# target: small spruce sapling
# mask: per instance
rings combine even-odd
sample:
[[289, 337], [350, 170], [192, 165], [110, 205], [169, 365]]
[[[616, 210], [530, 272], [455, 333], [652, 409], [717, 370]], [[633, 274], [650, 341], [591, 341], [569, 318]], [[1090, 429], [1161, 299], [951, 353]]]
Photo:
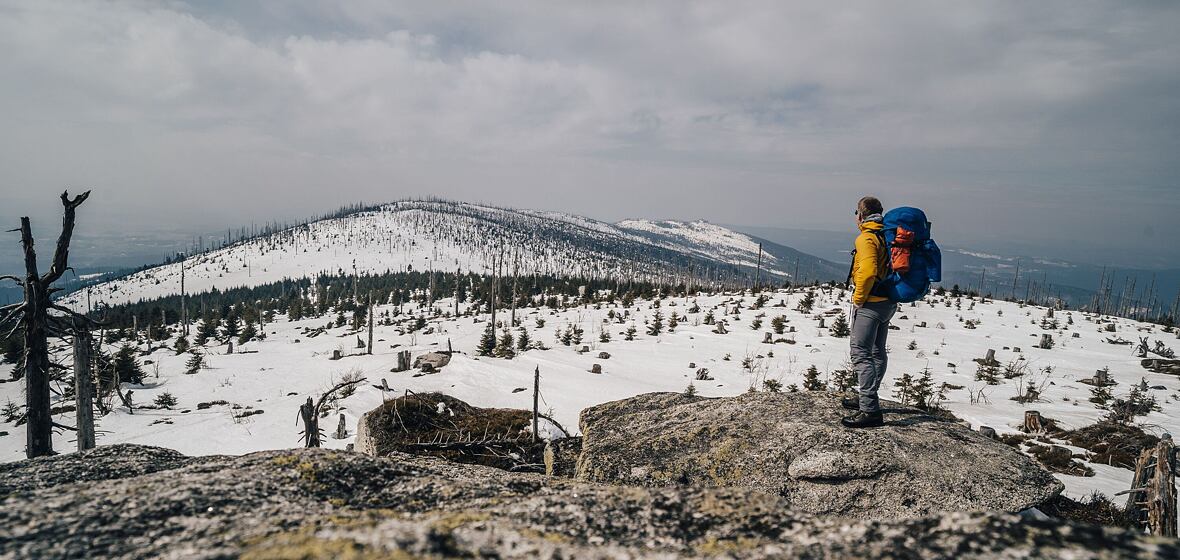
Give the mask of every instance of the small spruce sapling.
[[190, 351], [190, 356], [185, 364], [185, 373], [190, 375], [198, 373], [204, 366], [204, 359], [202, 354], [195, 349]]
[[811, 391], [822, 391], [827, 390], [827, 385], [825, 381], [821, 379], [818, 369], [815, 365], [811, 365], [805, 372], [803, 385], [806, 390]]
[[175, 407], [178, 401], [170, 392], [165, 392], [160, 394], [155, 398], [154, 403], [158, 407], [166, 410], [170, 410]]
[[496, 357], [510, 359], [515, 356], [514, 348], [515, 340], [510, 330], [505, 326], [498, 341], [494, 351]]
[[841, 312], [835, 319], [830, 330], [832, 336], [839, 338], [847, 338], [850, 334], [850, 329], [845, 312]]
[[522, 352], [528, 350], [531, 344], [531, 339], [526, 327], [520, 327], [520, 333], [517, 337], [516, 343], [517, 345], [517, 349]]
[[481, 336], [477, 349], [477, 354], [480, 356], [491, 356], [495, 350], [496, 344], [496, 338], [495, 333], [491, 324], [489, 324]]
[[663, 330], [663, 317], [661, 312], [657, 310], [648, 326], [647, 333], [650, 336], [658, 336]]
[[805, 295], [796, 306], [796, 310], [804, 314], [808, 314], [812, 312], [816, 299], [814, 291], [810, 290], [805, 293]]
[[182, 335], [178, 337], [173, 346], [176, 355], [180, 355], [185, 353], [190, 349], [190, 344], [186, 336]]

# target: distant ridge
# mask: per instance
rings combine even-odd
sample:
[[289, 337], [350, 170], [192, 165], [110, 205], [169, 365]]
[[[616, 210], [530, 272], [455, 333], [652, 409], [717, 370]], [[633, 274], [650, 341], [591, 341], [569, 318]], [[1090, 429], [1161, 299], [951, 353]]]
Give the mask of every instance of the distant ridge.
[[[184, 259], [186, 291], [191, 294], [259, 285], [286, 279], [311, 277], [324, 273], [376, 274], [412, 270], [435, 270], [445, 272], [491, 272], [493, 260], [503, 258], [505, 272], [593, 278], [609, 278], [674, 282], [688, 280], [729, 285], [746, 285], [757, 276], [760, 242], [763, 247], [761, 280], [768, 284], [790, 280], [796, 276], [806, 281], [840, 279], [843, 266], [780, 245], [705, 222], [628, 220], [614, 224], [562, 212], [523, 210], [444, 200], [402, 200], [380, 205], [348, 207], [320, 219], [243, 240]], [[88, 289], [91, 305], [113, 305], [149, 300], [180, 293], [181, 262], [171, 262], [97, 284], [63, 298], [66, 304], [84, 308]]]

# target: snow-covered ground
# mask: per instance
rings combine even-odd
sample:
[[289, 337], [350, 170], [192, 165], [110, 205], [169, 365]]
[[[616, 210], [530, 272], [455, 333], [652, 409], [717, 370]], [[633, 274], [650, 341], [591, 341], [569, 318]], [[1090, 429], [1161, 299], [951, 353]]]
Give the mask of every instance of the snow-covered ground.
[[[540, 367], [542, 406], [570, 430], [576, 430], [579, 412], [587, 406], [650, 391], [682, 391], [691, 383], [705, 396], [736, 395], [770, 378], [802, 387], [804, 371], [813, 363], [826, 376], [848, 361], [848, 341], [817, 327], [820, 313], [848, 307], [846, 294], [838, 289], [827, 295], [819, 290], [814, 312], [806, 315], [795, 310], [801, 293], [770, 292], [770, 301], [762, 310], [749, 309], [755, 298], [748, 293], [669, 298], [659, 302], [665, 323], [673, 312], [683, 318], [675, 331], [649, 336], [644, 323], [656, 313], [651, 301], [636, 301], [629, 310], [618, 303], [556, 311], [546, 308], [517, 310], [531, 337], [551, 349], [528, 351], [511, 360], [476, 356], [476, 347], [488, 316], [429, 319], [427, 332], [400, 335], [397, 326], [376, 326], [373, 356], [356, 349], [357, 334], [342, 326], [310, 339], [303, 329], [323, 327], [332, 316], [288, 323], [283, 316], [266, 326], [267, 340], [250, 342], [225, 356], [225, 346], [206, 346], [208, 368], [194, 375], [183, 374], [186, 357], [162, 348], [143, 358], [150, 384], [131, 387], [135, 403], [151, 403], [159, 393], [169, 392], [180, 401], [175, 410], [137, 410], [131, 415], [123, 406], [98, 421], [99, 445], [126, 442], [166, 446], [191, 454], [240, 453], [299, 445], [297, 409], [308, 395], [317, 395], [349, 372], [361, 372], [369, 380], [342, 404], [350, 436], [342, 441], [328, 437], [325, 445], [339, 449], [351, 442], [358, 417], [387, 399], [412, 391], [442, 391], [478, 406], [531, 408], [531, 389], [534, 368]], [[1035, 409], [1069, 429], [1092, 424], [1106, 413], [1089, 402], [1091, 386], [1078, 382], [1108, 366], [1118, 396], [1145, 378], [1161, 408], [1137, 420], [1144, 429], [1155, 434], [1180, 431], [1180, 378], [1144, 371], [1129, 347], [1105, 343], [1107, 335], [1135, 340], [1142, 335], [1175, 347], [1175, 336], [1156, 326], [1115, 318], [1117, 333], [1102, 332], [1093, 315], [1058, 310], [1053, 349], [1036, 348], [1047, 309], [1007, 303], [934, 298], [900, 309], [890, 336], [890, 371], [882, 392], [887, 397], [901, 373], [917, 374], [929, 366], [936, 382], [964, 387], [949, 391], [945, 406], [974, 426], [989, 425], [1002, 433], [1015, 431], [1026, 409]], [[1018, 378], [991, 387], [975, 380], [976, 363], [990, 347], [1003, 364], [1022, 357], [1044, 390], [1042, 401], [1026, 405], [1010, 399], [1019, 392]], [[440, 373], [414, 377], [414, 372], [392, 373], [397, 351], [445, 349], [449, 340], [458, 354]], [[1131, 471], [1091, 464], [1097, 475], [1089, 478], [1060, 476], [1072, 497], [1098, 490], [1109, 495], [1129, 487]], [[0, 423], [0, 461], [22, 459], [25, 436], [23, 428]], [[560, 343], [555, 334], [571, 323], [582, 327], [588, 354]], [[773, 317], [785, 315], [791, 343], [763, 344]], [[22, 383], [0, 383], [0, 400], [23, 401]], [[729, 334], [717, 334], [703, 320], [709, 311], [729, 322]], [[691, 363], [708, 369], [714, 381], [695, 381]], [[244, 408], [217, 405], [198, 411], [197, 404], [221, 399]], [[73, 449], [69, 434], [56, 436], [56, 449]], [[322, 421], [325, 432], [335, 431], [336, 414]], [[638, 339], [626, 342], [623, 333], [634, 324]], [[630, 315], [620, 323], [607, 318], [610, 312]], [[436, 309], [453, 310], [453, 301], [439, 300]], [[394, 305], [377, 306], [378, 322]], [[246, 406], [264, 413], [238, 418]], [[337, 362], [329, 359], [336, 348], [347, 356]], [[611, 334], [611, 342], [598, 342], [603, 328]], [[981, 390], [986, 397], [972, 403], [970, 393]], [[398, 320], [418, 311], [407, 304]], [[73, 424], [72, 413], [57, 418], [62, 424]], [[751, 328], [758, 315], [765, 314], [760, 329]], [[392, 392], [376, 389], [385, 378]], [[589, 373], [595, 363], [602, 365], [602, 374]], [[601, 351], [610, 352], [609, 360], [597, 358]], [[701, 311], [688, 313], [694, 302]]]

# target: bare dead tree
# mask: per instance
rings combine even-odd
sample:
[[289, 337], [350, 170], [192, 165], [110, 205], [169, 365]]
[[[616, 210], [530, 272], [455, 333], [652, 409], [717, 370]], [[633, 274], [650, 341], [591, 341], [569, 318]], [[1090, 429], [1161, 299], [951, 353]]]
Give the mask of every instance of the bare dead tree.
[[[24, 344], [23, 371], [26, 384], [27, 426], [27, 457], [31, 458], [53, 454], [52, 441], [52, 430], [55, 425], [50, 414], [50, 364], [48, 342], [49, 335], [63, 337], [72, 333], [75, 321], [94, 326], [97, 322], [53, 302], [50, 296], [58, 290], [52, 286], [68, 269], [68, 253], [74, 227], [76, 210], [90, 195], [89, 191], [71, 199], [66, 191], [60, 195], [64, 211], [62, 228], [50, 268], [44, 275], [39, 273], [29, 217], [22, 217], [19, 230], [23, 249], [26, 275], [24, 279], [11, 276], [0, 277], [14, 281], [23, 287], [25, 298], [23, 302], [0, 308], [0, 328], [10, 322], [16, 323], [7, 336], [11, 336], [17, 329], [23, 329]], [[65, 316], [53, 315], [51, 310]]]
[[365, 377], [340, 383], [322, 395], [318, 401], [313, 403], [312, 397], [308, 397], [305, 403], [300, 406], [299, 416], [304, 425], [304, 431], [300, 434], [306, 448], [319, 448], [324, 435], [319, 426], [319, 419], [324, 405], [333, 394], [348, 387], [356, 385], [366, 381]]

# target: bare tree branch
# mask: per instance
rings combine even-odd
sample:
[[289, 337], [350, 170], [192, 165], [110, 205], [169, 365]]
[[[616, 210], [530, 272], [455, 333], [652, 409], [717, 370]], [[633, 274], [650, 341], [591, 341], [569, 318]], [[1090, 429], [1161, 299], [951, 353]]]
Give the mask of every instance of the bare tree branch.
[[106, 325], [105, 323], [92, 319], [63, 306], [55, 304], [51, 304], [51, 309], [65, 313], [72, 319], [82, 320], [92, 327], [101, 327]]
[[[25, 303], [21, 303], [15, 305], [10, 312], [2, 319], [0, 319], [0, 326], [4, 325], [24, 311], [25, 307]], [[0, 309], [0, 312], [2, 312], [8, 308]]]
[[365, 378], [343, 382], [334, 387], [322, 396], [317, 403], [314, 410], [317, 415], [318, 415], [324, 403], [328, 398], [329, 396], [337, 391], [349, 386], [358, 384], [366, 380]]
[[64, 208], [63, 226], [55, 251], [53, 263], [49, 271], [41, 277], [42, 286], [48, 287], [60, 278], [68, 268], [68, 258], [69, 246], [75, 222], [75, 209], [89, 197], [90, 191], [85, 192], [78, 196], [70, 199], [67, 191], [62, 193], [61, 198]]

